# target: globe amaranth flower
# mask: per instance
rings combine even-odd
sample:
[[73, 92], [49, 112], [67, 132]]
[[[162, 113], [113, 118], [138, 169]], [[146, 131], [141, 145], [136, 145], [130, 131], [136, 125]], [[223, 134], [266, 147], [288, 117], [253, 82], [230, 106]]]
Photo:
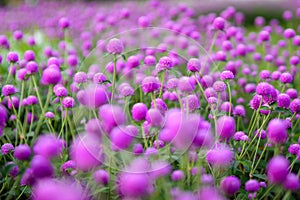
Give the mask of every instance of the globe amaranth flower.
[[134, 104], [131, 111], [132, 115], [132, 118], [136, 121], [140, 121], [145, 119], [146, 115], [148, 110], [146, 105], [143, 103], [138, 103]]
[[6, 57], [7, 62], [11, 63], [15, 63], [19, 61], [19, 58], [18, 53], [14, 52], [9, 52], [7, 55], [7, 59]]
[[223, 116], [219, 118], [218, 118], [217, 122], [217, 126], [216, 131], [218, 135], [222, 138], [227, 139], [229, 139], [234, 135], [235, 131], [235, 121], [233, 117], [227, 116]]
[[1, 146], [1, 151], [3, 155], [5, 155], [14, 150], [14, 146], [10, 143], [6, 143]]
[[108, 172], [104, 170], [100, 169], [100, 170], [95, 171], [93, 174], [94, 181], [99, 184], [107, 185], [110, 180], [110, 177]]
[[265, 82], [261, 82], [257, 85], [256, 89], [256, 93], [260, 95], [266, 96], [270, 94], [272, 89], [272, 87], [269, 83]]
[[300, 113], [300, 99], [296, 98], [298, 99], [294, 99], [290, 104], [290, 110], [294, 113]]
[[291, 144], [288, 149], [288, 152], [294, 155], [297, 155], [300, 149], [300, 144]]
[[281, 144], [285, 143], [288, 137], [288, 133], [286, 123], [284, 120], [276, 119], [272, 119], [269, 123], [267, 128], [268, 138], [271, 143], [277, 144]]
[[229, 80], [234, 79], [234, 75], [231, 71], [227, 70], [226, 70], [222, 72], [220, 76], [220, 78], [223, 82], [225, 80]]
[[28, 51], [25, 51], [24, 56], [24, 60], [28, 62], [30, 61], [34, 61], [35, 59], [35, 55], [34, 51], [30, 50], [26, 50]]
[[179, 181], [183, 179], [184, 177], [184, 172], [180, 170], [176, 170], [172, 172], [171, 177], [172, 181]]
[[46, 112], [45, 115], [45, 117], [49, 119], [53, 119], [55, 116], [53, 112]]
[[58, 156], [62, 151], [63, 147], [61, 141], [55, 135], [49, 134], [45, 134], [40, 136], [39, 136], [36, 141], [33, 148], [33, 153], [34, 151], [35, 155], [41, 155], [45, 157], [46, 158], [52, 158]]
[[223, 192], [227, 194], [228, 195], [232, 195], [238, 191], [240, 189], [241, 183], [238, 177], [234, 176], [228, 176], [224, 178], [221, 181], [220, 186]]
[[279, 79], [281, 83], [287, 84], [288, 83], [292, 83], [293, 81], [293, 77], [290, 73], [286, 72], [285, 72], [281, 74], [280, 79]]
[[48, 85], [52, 84], [53, 85], [54, 85], [60, 82], [62, 77], [61, 73], [58, 67], [55, 66], [57, 65], [51, 65], [43, 71], [42, 75], [42, 79], [43, 83], [47, 84]]
[[248, 180], [245, 184], [245, 190], [248, 192], [256, 192], [260, 189], [260, 185], [258, 181], [253, 179]]
[[268, 162], [267, 167], [267, 178], [270, 183], [274, 184], [278, 184], [283, 183], [286, 179], [288, 175], [289, 171], [289, 161], [284, 157], [280, 155], [274, 157]]
[[29, 146], [25, 144], [22, 144], [20, 145], [15, 148], [14, 155], [15, 158], [22, 161], [22, 160], [26, 160], [29, 159], [29, 158], [31, 154], [31, 150]]
[[234, 154], [232, 150], [226, 145], [220, 144], [216, 145], [216, 146], [209, 150], [206, 156], [206, 159], [211, 166], [212, 164], [212, 167], [220, 168], [227, 167], [231, 164], [234, 158]]
[[285, 108], [289, 108], [290, 102], [290, 96], [286, 94], [282, 93], [284, 94], [279, 94], [277, 100], [278, 107]]
[[224, 92], [226, 89], [226, 84], [222, 81], [216, 81], [215, 83], [214, 81], [213, 88], [216, 92]]
[[74, 82], [78, 83], [82, 83], [87, 82], [87, 78], [88, 78], [86, 73], [84, 72], [77, 72], [74, 76]]
[[195, 58], [191, 58], [191, 60], [190, 58], [187, 64], [187, 70], [191, 72], [199, 72], [201, 68], [201, 63], [199, 59]]
[[159, 81], [157, 80], [158, 79], [152, 76], [149, 76], [145, 78], [142, 82], [142, 90], [146, 93], [148, 93], [153, 92], [159, 89], [160, 85]]
[[158, 63], [156, 67], [157, 70], [159, 71], [168, 70], [172, 68], [173, 66], [173, 62], [171, 58], [167, 56], [162, 57], [160, 58]]
[[123, 150], [128, 148], [131, 144], [134, 138], [135, 134], [130, 131], [127, 127], [123, 126], [120, 126], [113, 128], [110, 133], [110, 137], [112, 148], [112, 149], [117, 151], [119, 150]]
[[225, 22], [224, 18], [220, 17], [218, 17], [214, 19], [213, 24], [214, 29], [219, 30], [224, 30], [225, 26]]
[[70, 97], [64, 97], [62, 101], [62, 105], [66, 108], [73, 108], [75, 106], [75, 102], [74, 98]]
[[107, 51], [112, 54], [121, 54], [123, 51], [124, 47], [122, 42], [121, 41], [121, 40], [114, 38], [110, 40], [109, 41], [107, 45]]
[[13, 86], [15, 85], [4, 85], [2, 88], [2, 95], [5, 96], [10, 96], [16, 93], [17, 91], [17, 89]]
[[298, 175], [297, 175], [293, 173], [289, 173], [286, 178], [286, 179], [283, 183], [283, 187], [287, 190], [297, 191], [300, 187], [300, 181]]
[[59, 27], [63, 29], [65, 29], [69, 28], [70, 24], [70, 22], [68, 18], [64, 17], [62, 17], [61, 19], [60, 17], [58, 24], [59, 22]]

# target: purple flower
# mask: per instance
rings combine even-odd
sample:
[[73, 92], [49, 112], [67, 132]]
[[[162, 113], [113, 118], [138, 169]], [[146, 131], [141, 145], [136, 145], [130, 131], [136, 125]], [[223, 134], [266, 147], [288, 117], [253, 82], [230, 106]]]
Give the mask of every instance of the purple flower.
[[146, 115], [148, 110], [146, 105], [143, 103], [138, 103], [134, 104], [131, 111], [132, 115], [132, 118], [137, 121], [140, 121], [145, 119]]
[[209, 150], [206, 156], [206, 159], [211, 166], [219, 168], [220, 167], [228, 167], [232, 162], [234, 158], [234, 154], [233, 152], [227, 145], [219, 144], [220, 145], [216, 145], [213, 149]]
[[10, 143], [6, 143], [1, 146], [1, 151], [3, 155], [5, 155], [14, 150], [14, 146]]
[[300, 113], [300, 99], [296, 98], [298, 99], [294, 99], [291, 103], [290, 106], [290, 110], [294, 113]]
[[179, 181], [183, 179], [184, 178], [184, 174], [183, 171], [179, 170], [176, 170], [172, 172], [171, 177], [172, 181]]
[[269, 122], [267, 130], [268, 136], [269, 141], [275, 144], [281, 144], [285, 143], [288, 137], [288, 133], [286, 123], [284, 120], [277, 119], [273, 119]]
[[220, 77], [222, 81], [227, 80], [235, 79], [234, 78], [234, 74], [230, 71], [228, 70], [226, 70], [222, 72], [220, 76]]
[[224, 30], [225, 26], [225, 22], [224, 18], [220, 17], [218, 17], [214, 19], [213, 24], [214, 29], [219, 30]]
[[45, 157], [46, 158], [50, 158], [58, 156], [62, 151], [62, 144], [60, 140], [54, 135], [50, 134], [46, 134], [38, 137], [37, 140], [34, 145], [33, 150], [36, 156], [37, 155], [41, 155]]
[[15, 63], [19, 61], [19, 57], [17, 53], [15, 52], [9, 52], [7, 55], [7, 59], [6, 57], [7, 61], [7, 62], [11, 63]]
[[283, 184], [283, 187], [287, 190], [297, 191], [300, 187], [300, 183], [298, 175], [297, 175], [293, 173], [289, 173], [286, 178], [286, 179]]
[[62, 104], [65, 108], [73, 108], [75, 106], [75, 102], [74, 98], [70, 97], [65, 97], [64, 99], [63, 97]]
[[122, 53], [124, 48], [122, 43], [121, 40], [114, 38], [110, 40], [107, 45], [107, 51], [112, 54], [120, 54]]
[[235, 131], [235, 122], [234, 118], [233, 118], [229, 116], [221, 116], [217, 121], [217, 126], [216, 131], [218, 135], [222, 138], [227, 139], [229, 139], [234, 135]]
[[101, 169], [96, 171], [93, 174], [94, 181], [99, 184], [107, 185], [110, 179], [109, 173], [106, 171]]
[[199, 59], [196, 58], [192, 58], [188, 61], [187, 66], [187, 70], [192, 72], [196, 72], [200, 71], [201, 67], [201, 63]]
[[285, 181], [288, 175], [289, 171], [289, 161], [284, 157], [279, 155], [274, 157], [268, 162], [267, 169], [267, 177], [269, 182], [273, 184], [277, 184], [282, 183]]
[[290, 102], [290, 96], [286, 94], [279, 94], [278, 97], [277, 101], [278, 105], [278, 107], [285, 108], [289, 108]]
[[288, 149], [288, 152], [294, 155], [297, 155], [300, 149], [300, 145], [298, 144], [291, 144]]
[[248, 192], [257, 192], [259, 190], [260, 186], [259, 182], [257, 180], [251, 179], [249, 180], [245, 183], [245, 190]]
[[54, 85], [60, 82], [60, 81], [62, 77], [60, 70], [56, 67], [56, 65], [51, 65], [43, 71], [42, 75], [42, 79], [43, 83], [48, 84], [46, 85], [50, 84]]
[[30, 157], [31, 153], [31, 150], [29, 146], [25, 144], [22, 144], [18, 146], [15, 149], [14, 153], [14, 157], [19, 160], [26, 160]]
[[61, 17], [63, 18], [60, 18], [59, 23], [59, 27], [63, 29], [65, 29], [69, 28], [70, 24], [69, 19], [65, 17]]
[[224, 178], [221, 181], [220, 186], [221, 188], [224, 192], [225, 193], [229, 195], [233, 195], [235, 193], [240, 189], [241, 183], [239, 179], [235, 176], [228, 176]]
[[146, 93], [154, 92], [155, 91], [159, 89], [160, 85], [159, 81], [154, 77], [150, 76], [146, 77], [142, 82], [142, 90]]
[[2, 88], [2, 95], [5, 96], [10, 96], [16, 93], [17, 92], [16, 88], [12, 85], [4, 85]]
[[78, 83], [82, 83], [87, 82], [87, 74], [84, 72], [77, 72], [74, 76], [74, 82]]

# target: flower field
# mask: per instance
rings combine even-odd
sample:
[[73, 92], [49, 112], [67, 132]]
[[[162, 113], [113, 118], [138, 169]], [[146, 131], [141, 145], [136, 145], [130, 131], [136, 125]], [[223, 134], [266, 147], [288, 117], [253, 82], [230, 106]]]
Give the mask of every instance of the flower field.
[[126, 200], [150, 200], [171, 199], [176, 200], [275, 199], [292, 200], [300, 199], [300, 96], [300, 25], [300, 4], [295, 4], [288, 10], [283, 10], [279, 18], [255, 16], [250, 25], [246, 23], [248, 15], [233, 6], [227, 6], [219, 12], [202, 12], [196, 1], [186, 3], [152, 0], [147, 1], [93, 2], [52, 2], [42, 1], [32, 5], [24, 3], [0, 8], [0, 103], [0, 199], [67, 200], [121, 199]]

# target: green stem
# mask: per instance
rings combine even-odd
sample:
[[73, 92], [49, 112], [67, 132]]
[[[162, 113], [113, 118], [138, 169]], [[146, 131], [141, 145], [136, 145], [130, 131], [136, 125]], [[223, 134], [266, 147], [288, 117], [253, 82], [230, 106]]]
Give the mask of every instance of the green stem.
[[116, 79], [117, 75], [116, 74], [117, 69], [116, 68], [116, 62], [117, 58], [116, 60], [116, 55], [114, 55], [114, 63], [113, 76], [112, 87], [111, 102], [111, 104], [114, 98], [115, 89]]

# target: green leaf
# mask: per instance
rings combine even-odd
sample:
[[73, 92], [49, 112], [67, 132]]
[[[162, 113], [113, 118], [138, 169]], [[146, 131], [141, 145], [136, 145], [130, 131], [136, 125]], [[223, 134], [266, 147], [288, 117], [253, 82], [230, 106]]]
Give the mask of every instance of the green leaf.
[[253, 174], [253, 176], [263, 180], [266, 180], [266, 175], [262, 174]]

